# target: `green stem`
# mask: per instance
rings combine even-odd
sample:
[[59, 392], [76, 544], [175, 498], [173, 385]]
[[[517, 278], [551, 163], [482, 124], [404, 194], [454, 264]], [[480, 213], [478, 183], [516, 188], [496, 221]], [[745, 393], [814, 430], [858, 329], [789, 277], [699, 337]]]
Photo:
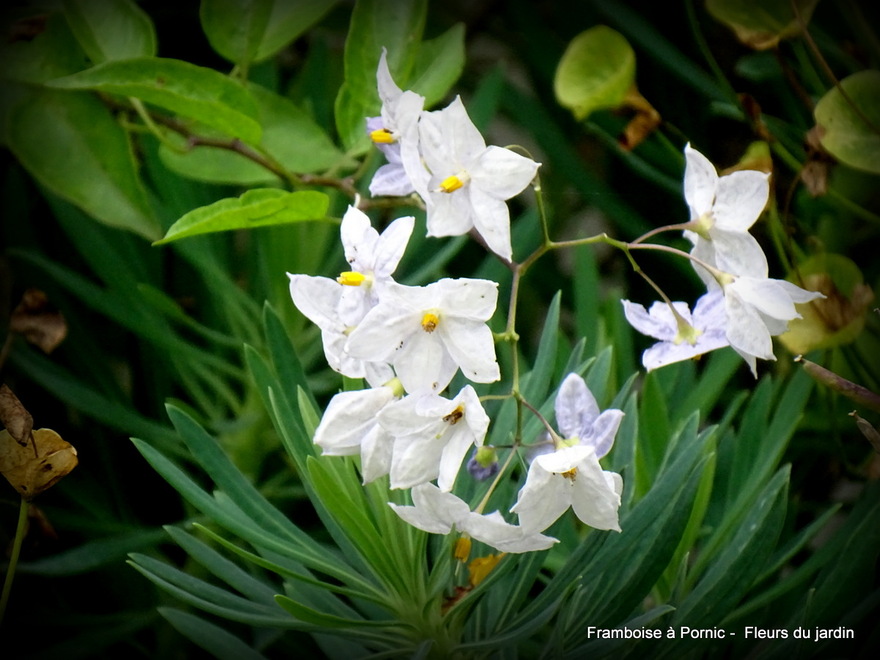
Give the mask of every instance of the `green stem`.
[[11, 591], [11, 587], [27, 526], [29, 502], [22, 496], [19, 512], [19, 515], [14, 539], [3, 587], [2, 596], [0, 596], [0, 623], [2, 623], [4, 615]]

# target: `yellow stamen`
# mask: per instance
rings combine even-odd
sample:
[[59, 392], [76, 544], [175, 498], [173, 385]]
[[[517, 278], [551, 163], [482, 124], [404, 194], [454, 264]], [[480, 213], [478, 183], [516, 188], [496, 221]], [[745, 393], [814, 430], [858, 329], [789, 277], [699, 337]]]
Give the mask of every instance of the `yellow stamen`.
[[392, 132], [385, 128], [381, 128], [370, 132], [369, 136], [373, 143], [380, 144], [390, 144], [395, 142], [396, 140]]
[[463, 563], [466, 562], [470, 553], [472, 543], [470, 537], [462, 536], [456, 540], [454, 548], [454, 558]]
[[450, 413], [442, 418], [443, 421], [448, 423], [451, 425], [455, 425], [463, 416], [463, 407], [464, 406], [460, 405]]
[[475, 587], [483, 581], [495, 567], [504, 556], [505, 553], [500, 553], [476, 558], [468, 564], [469, 572], [469, 581], [471, 585]]
[[439, 185], [439, 191], [446, 193], [451, 193], [463, 187], [465, 183], [458, 175], [452, 175], [443, 180]]
[[561, 473], [561, 477], [562, 476], [574, 482], [577, 474], [577, 468], [575, 467], [565, 472]]
[[366, 278], [366, 275], [362, 273], [353, 271], [343, 271], [337, 278], [337, 282], [346, 286], [360, 286]]
[[428, 312], [424, 314], [422, 319], [421, 324], [425, 332], [432, 333], [436, 328], [439, 322], [439, 318], [434, 312]]

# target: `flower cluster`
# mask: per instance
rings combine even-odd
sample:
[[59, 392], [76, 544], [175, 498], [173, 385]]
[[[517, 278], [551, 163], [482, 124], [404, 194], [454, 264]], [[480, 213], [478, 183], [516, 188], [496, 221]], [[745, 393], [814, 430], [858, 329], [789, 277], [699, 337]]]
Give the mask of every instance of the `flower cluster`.
[[692, 316], [686, 303], [654, 303], [648, 312], [643, 306], [623, 300], [625, 317], [635, 329], [661, 341], [643, 353], [643, 364], [648, 370], [697, 356], [724, 346], [731, 346], [748, 364], [753, 374], [757, 376], [756, 359], [775, 360], [771, 337], [786, 332], [789, 321], [801, 317], [794, 305], [825, 297], [819, 293], [807, 291], [789, 282], [770, 278], [767, 259], [759, 244], [749, 231], [766, 206], [769, 194], [769, 175], [758, 171], [738, 171], [719, 177], [713, 165], [704, 155], [687, 145], [685, 151], [684, 197], [691, 215], [683, 234], [694, 244], [690, 254], [692, 264], [709, 291], [697, 301]]
[[[413, 506], [390, 504], [401, 519], [425, 531], [445, 534], [454, 529], [466, 539], [476, 539], [506, 553], [548, 549], [557, 539], [542, 534], [570, 505], [582, 521], [599, 529], [619, 530], [617, 515], [622, 485], [620, 475], [603, 471], [598, 460], [610, 449], [623, 413], [617, 410], [601, 412], [582, 378], [572, 373], [562, 384], [556, 402], [557, 432], [544, 452], [534, 460], [511, 512], [518, 515], [519, 525], [507, 521], [500, 511], [483, 514], [484, 502], [475, 509], [451, 492], [467, 455], [477, 450], [485, 478], [499, 470], [494, 448], [483, 448], [490, 421], [473, 386], [467, 384], [454, 396], [443, 395], [457, 372], [474, 383], [490, 383], [500, 380], [493, 335], [487, 324], [497, 309], [498, 283], [480, 279], [442, 279], [424, 286], [405, 286], [392, 279], [414, 227], [413, 217], [395, 219], [380, 235], [363, 212], [351, 206], [342, 219], [340, 234], [348, 268], [335, 279], [289, 273], [291, 298], [300, 311], [320, 328], [325, 355], [331, 368], [348, 377], [366, 379], [370, 388], [337, 393], [329, 403], [313, 437], [325, 455], [359, 455], [361, 475], [365, 483], [387, 475], [392, 489], [411, 489]], [[372, 179], [370, 189], [373, 195], [420, 195], [426, 207], [428, 236], [449, 236], [475, 230], [491, 250], [508, 261], [512, 258], [507, 199], [522, 191], [535, 176], [538, 164], [507, 149], [486, 145], [458, 98], [442, 111], [425, 112], [423, 99], [410, 91], [403, 91], [392, 81], [383, 51], [377, 74], [382, 116], [367, 119], [368, 133], [389, 160]]]
[[417, 192], [426, 206], [428, 235], [438, 237], [462, 235], [473, 228], [491, 251], [509, 261], [512, 257], [509, 211], [505, 202], [526, 188], [535, 177], [539, 164], [506, 148], [488, 146], [468, 115], [462, 102], [458, 97], [446, 108], [433, 112], [423, 111], [424, 99], [411, 91], [402, 91], [392, 80], [383, 49], [377, 75], [379, 93], [382, 103], [381, 116], [367, 119], [368, 134], [386, 156], [388, 163], [377, 171], [370, 185], [371, 194], [392, 196]]

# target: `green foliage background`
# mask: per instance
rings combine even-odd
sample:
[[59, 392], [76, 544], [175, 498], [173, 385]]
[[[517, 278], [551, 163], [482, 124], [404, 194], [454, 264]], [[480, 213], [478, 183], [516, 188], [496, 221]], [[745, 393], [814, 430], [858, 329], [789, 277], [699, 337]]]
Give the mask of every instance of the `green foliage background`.
[[[687, 220], [681, 192], [682, 147], [687, 140], [722, 167], [735, 164], [753, 141], [770, 138], [776, 200], [754, 231], [770, 256], [772, 277], [783, 277], [813, 254], [841, 254], [856, 266], [847, 276], [877, 290], [880, 196], [875, 161], [817, 153], [805, 139], [816, 122], [811, 105], [834, 88], [822, 62], [839, 78], [880, 67], [876, 10], [855, 2], [818, 2], [809, 25], [816, 47], [797, 35], [761, 52], [747, 48], [699, 2], [313, 2], [256, 2], [248, 13], [237, 2], [147, 3], [31, 2], [8, 10], [0, 52], [2, 171], [0, 328], [26, 287], [40, 287], [68, 319], [69, 338], [49, 357], [17, 337], [1, 374], [41, 425], [53, 428], [78, 448], [80, 466], [35, 503], [49, 527], [31, 526], [0, 640], [17, 658], [162, 657], [284, 657], [296, 652], [360, 658], [375, 640], [360, 631], [387, 621], [388, 611], [299, 583], [304, 572], [366, 589], [379, 576], [404, 594], [415, 585], [441, 592], [427, 563], [396, 576], [395, 551], [428, 549], [440, 568], [446, 542], [410, 531], [397, 546], [388, 542], [382, 486], [361, 490], [352, 465], [311, 459], [310, 431], [340, 381], [323, 363], [319, 333], [292, 307], [285, 272], [331, 274], [342, 266], [336, 221], [382, 161], [363, 136], [363, 116], [378, 114], [374, 68], [384, 44], [400, 86], [416, 88], [437, 108], [459, 93], [490, 144], [522, 144], [542, 162], [541, 177], [554, 237], [567, 238], [603, 232], [629, 240], [655, 226]], [[634, 335], [623, 320], [620, 297], [648, 304], [655, 296], [619, 254], [589, 246], [546, 257], [522, 283], [520, 325], [527, 396], [550, 411], [555, 387], [569, 370], [584, 372], [600, 403], [628, 412], [609, 465], [626, 478], [621, 535], [590, 534], [567, 519], [552, 530], [562, 541], [556, 550], [505, 561], [447, 622], [461, 653], [474, 657], [711, 656], [719, 652], [760, 657], [866, 654], [877, 645], [878, 460], [849, 416], [854, 404], [807, 378], [781, 344], [756, 383], [732, 351], [644, 375], [638, 366], [647, 339]], [[659, 130], [630, 152], [617, 145], [628, 113], [599, 109], [579, 121], [554, 98], [554, 74], [570, 41], [595, 24], [612, 27], [632, 45], [638, 89], [664, 119]], [[841, 647], [736, 641], [612, 643], [586, 638], [586, 626], [849, 627], [858, 631], [855, 642]], [[396, 279], [421, 285], [441, 276], [486, 276], [509, 288], [510, 272], [472, 242], [427, 240], [418, 225]], [[808, 357], [878, 392], [878, 314], [862, 308], [863, 330]], [[701, 288], [685, 262], [641, 254], [638, 262], [675, 299], [694, 300]], [[515, 255], [527, 255], [542, 239], [532, 196], [524, 194], [511, 203]], [[10, 543], [17, 504], [11, 487], [0, 495], [0, 546]], [[502, 445], [513, 426], [511, 405], [492, 410], [492, 439]], [[798, 177], [805, 165], [827, 173], [828, 193], [814, 197]], [[370, 212], [376, 225], [417, 210], [378, 204]], [[348, 518], [354, 500], [373, 513], [376, 529]], [[401, 634], [401, 654], [429, 656], [430, 649]], [[273, 567], [247, 561], [230, 544], [261, 555]], [[176, 240], [154, 245], [178, 220]], [[858, 410], [876, 426], [878, 411]]]

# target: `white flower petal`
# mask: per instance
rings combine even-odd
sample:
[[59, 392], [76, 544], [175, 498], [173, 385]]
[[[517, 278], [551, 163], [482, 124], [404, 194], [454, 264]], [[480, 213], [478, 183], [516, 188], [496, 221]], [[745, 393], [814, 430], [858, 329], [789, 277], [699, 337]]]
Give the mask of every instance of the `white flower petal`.
[[593, 463], [588, 459], [580, 464], [573, 481], [572, 507], [579, 520], [596, 529], [620, 531], [618, 512], [621, 501], [622, 479], [618, 473], [602, 471], [597, 462]]
[[747, 232], [758, 218], [766, 206], [769, 195], [769, 175], [763, 172], [752, 170], [736, 171], [721, 177], [718, 181], [713, 212], [717, 227], [728, 231]]
[[472, 185], [477, 186], [488, 194], [499, 200], [506, 200], [522, 192], [532, 181], [540, 165], [532, 160], [505, 148], [494, 146], [490, 146], [478, 156], [474, 162], [468, 165], [468, 172], [472, 178]]
[[609, 452], [614, 442], [615, 437], [624, 416], [623, 411], [616, 409], [609, 409], [602, 412], [591, 425], [590, 434], [582, 438], [581, 442], [586, 444], [592, 448], [597, 459], [601, 458]]
[[686, 161], [684, 177], [684, 197], [691, 211], [692, 219], [696, 218], [710, 210], [714, 200], [718, 177], [714, 165], [702, 154], [687, 144], [684, 150]]
[[588, 431], [593, 422], [599, 414], [599, 408], [595, 398], [587, 386], [583, 378], [571, 372], [564, 380], [560, 387], [555, 400], [555, 411], [558, 429], [564, 438], [579, 438]]
[[529, 469], [525, 484], [519, 492], [516, 503], [510, 510], [519, 516], [520, 525], [526, 533], [540, 532], [546, 529], [562, 515], [571, 503], [571, 489], [567, 477], [548, 471], [538, 461], [553, 454], [541, 455], [533, 461]]
[[446, 350], [455, 364], [459, 366], [466, 378], [474, 382], [485, 383], [494, 382], [500, 379], [500, 369], [496, 359], [494, 340], [491, 330], [485, 323], [466, 319], [447, 318], [442, 320], [436, 331], [442, 340]]
[[[716, 227], [709, 232], [713, 239], [708, 242], [714, 250], [714, 264], [718, 269], [736, 276], [766, 277], [769, 269], [765, 254], [756, 239], [750, 234], [741, 232], [725, 231]], [[693, 256], [699, 256], [698, 252]]]
[[482, 188], [471, 185], [469, 197], [473, 212], [473, 225], [490, 250], [508, 261], [512, 260], [512, 250], [509, 211], [507, 204], [491, 195]]

